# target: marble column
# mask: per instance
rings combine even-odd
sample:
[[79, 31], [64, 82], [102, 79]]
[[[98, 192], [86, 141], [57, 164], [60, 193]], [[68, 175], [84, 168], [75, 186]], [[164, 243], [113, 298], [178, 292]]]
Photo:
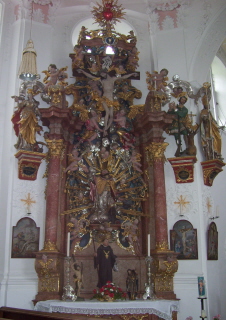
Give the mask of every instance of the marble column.
[[164, 165], [165, 159], [164, 152], [168, 144], [164, 142], [163, 143], [159, 142], [151, 142], [149, 146], [146, 149], [147, 155], [149, 162], [153, 167], [154, 197], [155, 221], [155, 229], [156, 237], [155, 235], [156, 246], [162, 245], [164, 243], [168, 243], [167, 217], [166, 200], [165, 182], [164, 169]]
[[[152, 170], [152, 186], [154, 213], [152, 221], [154, 222], [154, 233], [151, 233], [151, 228], [149, 231], [150, 234], [155, 236], [151, 250], [151, 255], [153, 259], [151, 272], [153, 277], [152, 281], [154, 285], [155, 296], [168, 299], [175, 299], [176, 297], [173, 287], [173, 277], [178, 268], [178, 262], [176, 258], [177, 254], [169, 250], [168, 241], [167, 212], [166, 199], [165, 178], [164, 169], [165, 157], [164, 153], [168, 143], [164, 142], [163, 131], [172, 123], [173, 119], [168, 113], [161, 111], [155, 112], [146, 111], [143, 115], [138, 118], [135, 128], [135, 131], [139, 133], [139, 139], [141, 147], [146, 151], [146, 161], [149, 172]], [[149, 206], [149, 212], [144, 212], [151, 217], [150, 204]]]
[[57, 241], [57, 227], [58, 217], [60, 213], [59, 210], [59, 197], [61, 173], [61, 158], [63, 154], [64, 150], [64, 142], [62, 139], [56, 140], [52, 140], [46, 139], [46, 141], [49, 151], [48, 175], [47, 181], [46, 196], [46, 212], [45, 237], [45, 241], [56, 245]]
[[65, 226], [66, 224], [65, 217], [60, 215], [65, 209], [65, 196], [63, 192], [64, 187], [63, 184], [63, 173], [62, 169], [65, 162], [65, 157], [67, 153], [68, 140], [73, 129], [75, 120], [70, 109], [65, 109], [54, 106], [49, 107], [51, 108], [40, 109], [43, 124], [49, 128], [49, 132], [45, 135], [46, 144], [48, 148], [48, 153], [46, 158], [47, 162], [46, 177], [47, 177], [46, 194], [46, 209], [45, 232], [44, 247], [36, 255], [35, 268], [38, 275], [38, 292], [35, 298], [34, 303], [41, 300], [46, 300], [55, 299], [60, 300], [63, 294], [64, 258], [66, 251], [66, 243]]

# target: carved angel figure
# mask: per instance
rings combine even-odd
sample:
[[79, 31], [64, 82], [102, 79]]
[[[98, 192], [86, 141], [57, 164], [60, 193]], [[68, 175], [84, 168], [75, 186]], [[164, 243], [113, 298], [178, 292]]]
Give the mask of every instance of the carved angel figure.
[[157, 71], [155, 71], [151, 74], [152, 73], [146, 72], [146, 73], [148, 77], [146, 81], [149, 84], [148, 89], [151, 91], [161, 91], [165, 92], [165, 88], [167, 84], [166, 82], [168, 79], [167, 74], [168, 76], [168, 70], [164, 68], [164, 69], [161, 70], [159, 74]]
[[64, 86], [68, 84], [63, 80], [69, 77], [65, 71], [67, 70], [67, 67], [62, 68], [58, 70], [55, 64], [50, 64], [47, 70], [42, 71], [43, 74], [44, 72], [46, 76], [45, 77], [42, 81], [46, 84], [44, 90], [47, 91], [48, 91], [49, 86], [54, 85], [56, 85], [58, 81], [60, 81], [60, 85], [62, 85]]

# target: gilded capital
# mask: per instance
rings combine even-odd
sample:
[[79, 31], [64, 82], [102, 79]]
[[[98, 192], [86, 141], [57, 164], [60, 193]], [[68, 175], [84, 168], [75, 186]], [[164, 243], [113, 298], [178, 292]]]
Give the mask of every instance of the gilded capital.
[[57, 140], [53, 139], [53, 140], [46, 139], [47, 147], [48, 145], [49, 153], [50, 157], [61, 157], [63, 153], [65, 148], [64, 144], [64, 140], [62, 139]]
[[169, 249], [168, 242], [166, 241], [164, 241], [160, 243], [156, 243], [156, 251], [161, 252], [169, 251]]
[[164, 153], [168, 144], [169, 143], [163, 142], [164, 143], [158, 142], [153, 142], [145, 149], [146, 151], [146, 155], [148, 164], [152, 166], [154, 161], [161, 161], [165, 162], [166, 160]]
[[59, 252], [55, 243], [50, 241], [51, 240], [48, 240], [44, 242], [44, 248], [40, 251], [44, 252], [43, 251], [49, 252], [50, 251], [55, 252]]

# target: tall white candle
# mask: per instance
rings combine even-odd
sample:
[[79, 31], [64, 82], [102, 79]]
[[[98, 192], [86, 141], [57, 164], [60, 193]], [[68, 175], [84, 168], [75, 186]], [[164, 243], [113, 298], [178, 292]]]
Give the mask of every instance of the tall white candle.
[[219, 216], [219, 206], [217, 204], [216, 211], [216, 218], [220, 217]]
[[201, 317], [204, 318], [206, 317], [206, 313], [205, 310], [202, 310], [201, 313]]
[[150, 234], [148, 234], [148, 250], [147, 255], [150, 256]]
[[70, 232], [68, 232], [67, 239], [67, 257], [71, 256], [70, 255]]

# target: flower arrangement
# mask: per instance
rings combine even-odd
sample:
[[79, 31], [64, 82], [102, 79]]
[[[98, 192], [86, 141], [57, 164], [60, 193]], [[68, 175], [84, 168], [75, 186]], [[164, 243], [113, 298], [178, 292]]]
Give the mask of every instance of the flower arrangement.
[[122, 291], [122, 289], [113, 283], [109, 281], [104, 286], [99, 289], [95, 289], [93, 290], [94, 296], [93, 295], [92, 299], [97, 299], [101, 301], [106, 301], [121, 300], [125, 300], [126, 298], [126, 293]]
[[221, 318], [220, 314], [219, 314], [215, 316], [214, 315], [213, 320], [220, 320]]

